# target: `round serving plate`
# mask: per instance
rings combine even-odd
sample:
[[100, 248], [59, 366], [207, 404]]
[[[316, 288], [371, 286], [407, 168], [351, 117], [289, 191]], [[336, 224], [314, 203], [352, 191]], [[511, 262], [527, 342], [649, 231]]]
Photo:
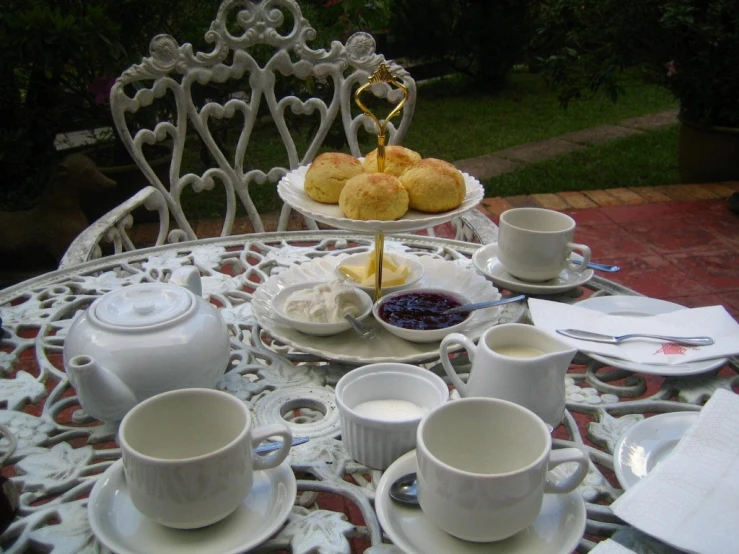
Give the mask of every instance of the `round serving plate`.
[[[314, 259], [307, 263], [295, 265], [280, 273], [271, 277], [255, 290], [252, 300], [252, 310], [260, 326], [276, 339], [303, 352], [313, 354], [322, 358], [352, 364], [363, 364], [387, 362], [420, 363], [439, 358], [439, 341], [430, 343], [411, 343], [387, 332], [371, 317], [364, 320], [375, 325], [377, 332], [372, 339], [363, 339], [352, 330], [328, 337], [309, 336], [283, 324], [274, 315], [271, 302], [278, 292], [296, 283], [311, 281], [331, 281], [335, 279], [334, 268], [347, 254]], [[440, 288], [461, 293], [473, 302], [499, 299], [501, 295], [492, 283], [471, 269], [463, 267], [453, 262], [422, 255], [420, 260], [425, 270], [424, 277], [411, 288]], [[525, 312], [525, 304], [515, 303], [475, 311], [461, 332], [472, 340], [479, 338], [486, 329], [499, 323], [521, 321]]]
[[683, 412], [669, 412], [646, 418], [630, 427], [620, 438], [616, 444], [613, 454], [614, 471], [619, 482], [624, 490], [633, 486], [657, 467], [672, 451], [683, 436], [699, 417], [699, 411], [685, 411]]
[[415, 231], [432, 227], [449, 221], [475, 207], [484, 198], [484, 188], [476, 178], [462, 172], [466, 185], [466, 193], [461, 205], [455, 209], [433, 214], [410, 210], [400, 219], [392, 221], [368, 220], [355, 220], [345, 217], [338, 204], [326, 204], [315, 201], [308, 196], [304, 187], [305, 176], [309, 166], [301, 166], [286, 174], [279, 182], [277, 187], [278, 193], [283, 200], [298, 212], [315, 220], [335, 227], [354, 231], [396, 233]]
[[[612, 315], [643, 316], [650, 316], [668, 313], [687, 308], [679, 304], [659, 299], [641, 296], [615, 295], [592, 297], [577, 303], [577, 306]], [[728, 363], [728, 358], [713, 359], [672, 365], [666, 365], [638, 363], [589, 352], [584, 352], [590, 357], [606, 365], [617, 368], [648, 374], [664, 376], [684, 376], [701, 374], [721, 367]]]

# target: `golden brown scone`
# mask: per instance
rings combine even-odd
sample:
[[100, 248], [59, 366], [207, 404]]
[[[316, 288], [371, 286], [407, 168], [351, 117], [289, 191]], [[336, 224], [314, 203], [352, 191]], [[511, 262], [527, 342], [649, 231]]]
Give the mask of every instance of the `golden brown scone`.
[[386, 173], [364, 173], [349, 179], [341, 192], [339, 199], [339, 205], [345, 216], [351, 219], [360, 220], [395, 220], [405, 215], [408, 209], [408, 193], [397, 177]]
[[434, 213], [447, 211], [458, 207], [464, 199], [466, 192], [466, 185], [463, 175], [451, 164], [442, 160], [431, 158], [424, 158], [407, 170], [400, 176], [400, 180], [407, 190], [409, 195], [409, 207], [418, 211]]
[[[403, 172], [421, 159], [421, 155], [414, 151], [401, 146], [385, 146], [385, 167], [384, 172], [399, 177]], [[377, 149], [368, 153], [363, 163], [364, 171], [370, 173], [378, 173], [377, 160]]]
[[312, 162], [306, 173], [304, 186], [307, 194], [314, 200], [324, 203], [334, 204], [338, 203], [340, 193], [348, 179], [362, 173], [363, 169], [360, 161], [349, 154], [334, 152], [328, 152], [318, 155]]

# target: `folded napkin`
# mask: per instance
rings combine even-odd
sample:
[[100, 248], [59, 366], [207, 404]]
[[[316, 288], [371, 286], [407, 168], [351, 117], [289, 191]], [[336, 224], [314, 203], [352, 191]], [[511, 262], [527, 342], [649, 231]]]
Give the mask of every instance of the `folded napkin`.
[[651, 472], [614, 502], [611, 507], [614, 513], [629, 524], [662, 541], [684, 551], [696, 554], [721, 554], [736, 553], [739, 549], [736, 531], [739, 520], [739, 395], [722, 389], [715, 392], [701, 411], [696, 421], [682, 438], [670, 455]]
[[[671, 365], [703, 360], [721, 358], [739, 354], [739, 325], [722, 306], [687, 309], [651, 316], [612, 315], [563, 303], [531, 298], [527, 301], [534, 325], [554, 334], [560, 339], [583, 352], [594, 353], [637, 363]], [[616, 336], [631, 333], [641, 333], [677, 336], [709, 336], [715, 340], [713, 345], [701, 347], [669, 345], [648, 341], [627, 341], [617, 345], [574, 339], [556, 334], [556, 330], [569, 328]]]

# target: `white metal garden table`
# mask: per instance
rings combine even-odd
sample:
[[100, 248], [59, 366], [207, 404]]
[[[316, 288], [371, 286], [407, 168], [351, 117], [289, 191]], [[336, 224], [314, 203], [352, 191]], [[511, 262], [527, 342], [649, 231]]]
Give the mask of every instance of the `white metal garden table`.
[[[305, 231], [256, 234], [207, 239], [139, 250], [92, 261], [49, 273], [0, 292], [0, 314], [5, 332], [0, 351], [0, 424], [9, 429], [18, 442], [3, 471], [22, 491], [19, 514], [0, 539], [0, 544], [7, 553], [45, 551], [77, 553], [106, 551], [93, 534], [87, 519], [86, 499], [100, 474], [121, 456], [115, 441], [116, 426], [95, 421], [82, 412], [63, 369], [62, 347], [73, 316], [109, 290], [137, 283], [166, 280], [173, 269], [191, 264], [201, 270], [204, 293], [219, 307], [231, 333], [231, 364], [218, 386], [248, 402], [260, 425], [284, 417], [296, 435], [310, 436], [310, 442], [292, 450], [289, 461], [298, 478], [298, 497], [286, 524], [259, 551], [285, 550], [297, 553], [366, 551], [372, 553], [396, 551], [384, 537], [373, 508], [374, 492], [381, 473], [356, 464], [343, 450], [332, 387], [352, 365], [308, 354], [271, 340], [259, 326], [251, 310], [252, 291], [272, 275], [317, 258], [372, 248], [372, 235], [338, 231]], [[650, 413], [696, 409], [718, 387], [728, 388], [736, 377], [737, 363], [705, 375], [680, 378], [661, 378], [609, 368], [579, 356], [568, 375], [568, 413], [555, 434], [556, 445], [579, 445], [589, 453], [593, 462], [590, 474], [579, 490], [585, 501], [588, 518], [585, 538], [580, 542], [579, 552], [588, 552], [596, 542], [615, 533], [638, 535], [612, 515], [608, 506], [621, 492], [611, 474], [613, 445], [623, 430]], [[449, 261], [464, 271], [475, 271], [469, 259], [480, 244], [416, 235], [388, 236], [390, 247]], [[572, 303], [580, 295], [637, 294], [596, 276], [586, 286], [553, 298]], [[328, 509], [342, 504], [326, 500], [340, 497], [354, 505], [365, 524], [348, 522], [345, 513]], [[521, 319], [523, 308], [510, 305], [501, 312], [501, 321]], [[430, 370], [444, 374], [432, 358], [426, 365]], [[9, 450], [9, 440], [0, 440], [0, 454]]]

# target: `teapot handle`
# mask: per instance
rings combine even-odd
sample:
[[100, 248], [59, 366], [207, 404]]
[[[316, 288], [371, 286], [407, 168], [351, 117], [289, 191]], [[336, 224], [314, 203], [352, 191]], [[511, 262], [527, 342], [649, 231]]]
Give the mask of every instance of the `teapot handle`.
[[184, 266], [174, 270], [168, 282], [182, 286], [189, 290], [198, 297], [202, 297], [202, 284], [199, 270], [193, 266]]

